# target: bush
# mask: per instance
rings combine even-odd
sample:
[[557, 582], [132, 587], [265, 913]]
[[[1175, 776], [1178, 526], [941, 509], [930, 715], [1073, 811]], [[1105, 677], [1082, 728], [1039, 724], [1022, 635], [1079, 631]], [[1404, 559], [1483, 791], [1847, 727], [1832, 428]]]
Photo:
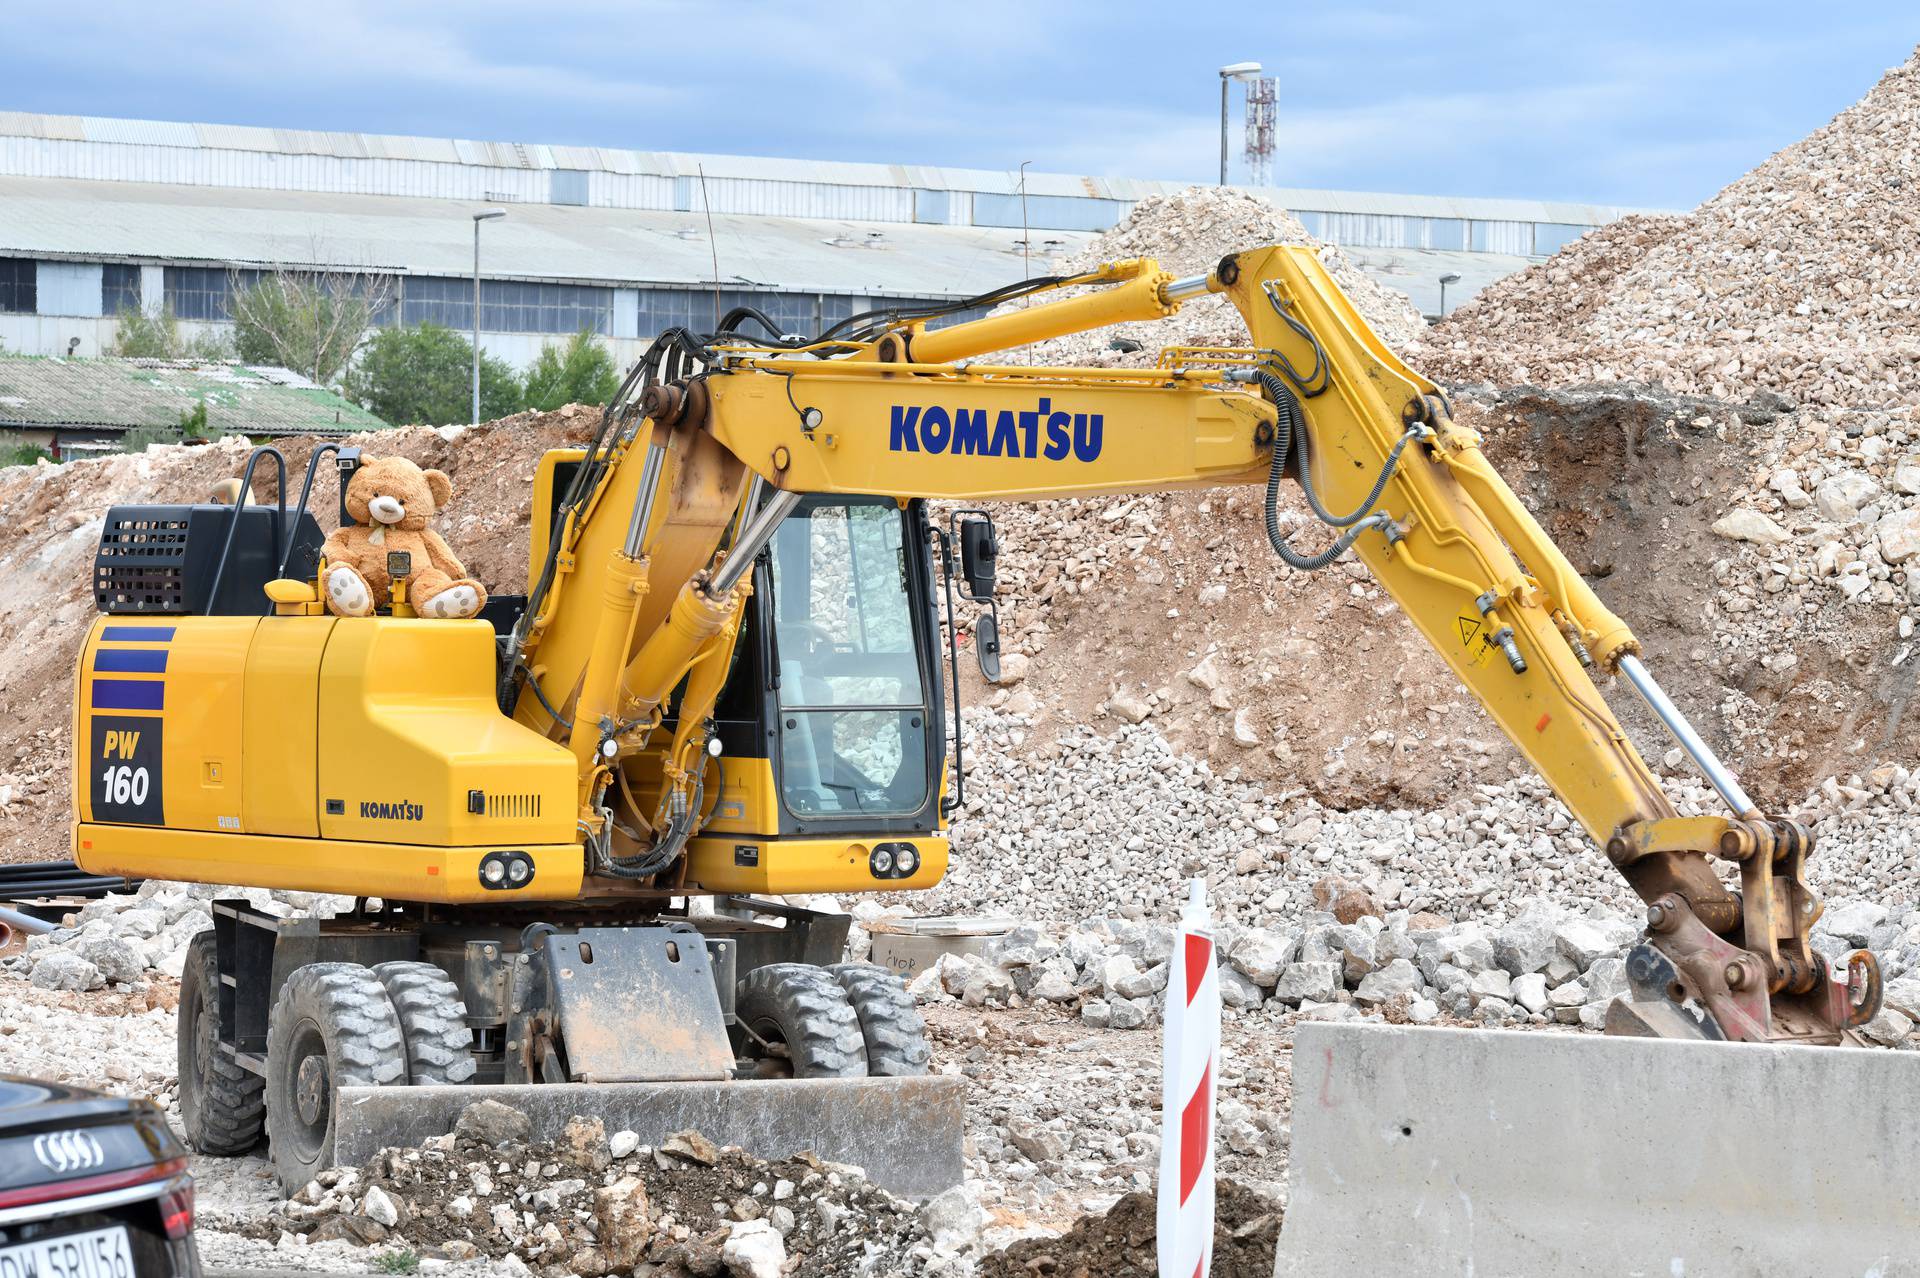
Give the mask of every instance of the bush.
[[525, 394], [526, 407], [542, 411], [552, 411], [570, 403], [607, 404], [617, 392], [620, 379], [612, 356], [595, 338], [591, 329], [583, 328], [560, 347], [546, 346], [527, 374]]
[[183, 442], [183, 434], [179, 428], [164, 426], [144, 426], [129, 429], [122, 435], [119, 451], [126, 454], [139, 454], [145, 452], [149, 446], [156, 444], [179, 444]]
[[184, 359], [220, 361], [233, 359], [237, 356], [233, 342], [225, 335], [214, 332], [203, 332], [189, 339], [182, 336], [177, 318], [169, 308], [151, 316], [137, 308], [128, 306], [120, 309], [116, 317], [116, 335], [106, 354], [129, 358]]
[[[394, 425], [418, 424], [439, 425], [468, 422], [470, 416], [472, 346], [463, 336], [431, 323], [411, 327], [380, 329], [367, 343], [345, 381], [346, 393], [380, 418]], [[490, 420], [519, 411], [525, 401], [522, 385], [508, 364], [483, 352], [480, 365], [481, 419]]]
[[51, 453], [43, 447], [27, 443], [17, 443], [0, 447], [0, 467], [23, 465], [31, 465], [42, 459], [51, 459]]
[[179, 427], [181, 435], [187, 440], [205, 440], [210, 438], [206, 401], [197, 401], [191, 409], [183, 411], [179, 417]]

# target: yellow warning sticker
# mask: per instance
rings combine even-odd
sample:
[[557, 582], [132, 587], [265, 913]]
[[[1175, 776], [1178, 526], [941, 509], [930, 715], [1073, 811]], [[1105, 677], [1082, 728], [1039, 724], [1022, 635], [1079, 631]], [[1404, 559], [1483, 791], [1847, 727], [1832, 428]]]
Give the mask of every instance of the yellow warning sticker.
[[1470, 662], [1478, 667], [1485, 667], [1492, 658], [1495, 646], [1485, 632], [1485, 621], [1477, 616], [1463, 614], [1456, 617], [1456, 628], [1463, 646], [1468, 650]]

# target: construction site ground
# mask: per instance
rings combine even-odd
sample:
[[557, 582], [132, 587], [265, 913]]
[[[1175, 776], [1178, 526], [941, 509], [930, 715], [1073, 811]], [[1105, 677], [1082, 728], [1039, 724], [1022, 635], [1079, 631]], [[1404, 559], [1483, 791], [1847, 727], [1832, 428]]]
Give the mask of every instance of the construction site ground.
[[[666, 1151], [550, 1151], [503, 1154], [495, 1221], [421, 1164], [387, 1162], [302, 1203], [283, 1203], [263, 1159], [195, 1159], [209, 1264], [359, 1273], [415, 1250], [444, 1273], [762, 1273], [775, 1246], [792, 1273], [1128, 1274], [1152, 1257], [1150, 1192], [1159, 1153], [1160, 1013], [1173, 922], [1188, 878], [1204, 877], [1219, 929], [1225, 1016], [1217, 1149], [1223, 1188], [1221, 1274], [1267, 1272], [1235, 1258], [1266, 1247], [1285, 1207], [1292, 1028], [1304, 1018], [1474, 1026], [1485, 1032], [1596, 1033], [1640, 925], [1640, 902], [1351, 556], [1319, 574], [1289, 573], [1270, 554], [1254, 488], [998, 507], [1005, 678], [962, 677], [967, 785], [947, 881], [925, 894], [810, 903], [853, 912], [855, 958], [891, 917], [988, 913], [1019, 925], [986, 955], [945, 960], [914, 979], [939, 1070], [967, 1077], [967, 1185], [922, 1210], [883, 1201], [845, 1171], [753, 1167]], [[1328, 248], [1328, 262], [1390, 345], [1447, 385], [1457, 414], [1603, 599], [1636, 628], [1649, 666], [1762, 801], [1815, 830], [1809, 878], [1828, 906], [1814, 939], [1825, 953], [1871, 947], [1888, 979], [1887, 1008], [1866, 1030], [1877, 1050], [1920, 1046], [1920, 913], [1913, 866], [1920, 829], [1920, 730], [1910, 709], [1920, 665], [1920, 345], [1911, 334], [1920, 276], [1900, 182], [1920, 139], [1920, 62], [1908, 61], [1854, 108], [1686, 216], [1616, 222], [1487, 291], [1434, 328]], [[89, 568], [102, 517], [113, 503], [197, 500], [244, 463], [246, 441], [0, 471], [0, 634], [0, 860], [67, 856], [69, 718], [74, 657], [93, 614]], [[70, 929], [0, 956], [0, 1067], [175, 1103], [173, 1010], [181, 958], [214, 890], [158, 884], [78, 912]], [[448, 471], [455, 493], [438, 526], [477, 578], [506, 591], [524, 583], [532, 469], [543, 450], [585, 439], [599, 410], [576, 406], [487, 425], [398, 429], [354, 441]], [[1309, 239], [1289, 215], [1235, 191], [1202, 189], [1148, 200], [1068, 267], [1151, 252], [1187, 274], [1240, 247]], [[1159, 326], [1128, 326], [1145, 352], [1115, 352], [1105, 331], [1021, 351], [1030, 363], [1150, 362], [1161, 345], [1243, 341], [1229, 307], [1207, 298]], [[1719, 805], [1631, 695], [1604, 689], [1685, 815]], [[537, 1200], [547, 1158], [596, 1163], [572, 1199]], [[727, 1201], [663, 1208], [676, 1182], [708, 1195], [722, 1174], [746, 1181]], [[325, 899], [257, 894], [277, 911], [328, 910]], [[1282, 524], [1312, 538], [1305, 507], [1283, 496]], [[592, 1240], [541, 1223], [598, 1220]], [[307, 444], [286, 442], [296, 474]]]

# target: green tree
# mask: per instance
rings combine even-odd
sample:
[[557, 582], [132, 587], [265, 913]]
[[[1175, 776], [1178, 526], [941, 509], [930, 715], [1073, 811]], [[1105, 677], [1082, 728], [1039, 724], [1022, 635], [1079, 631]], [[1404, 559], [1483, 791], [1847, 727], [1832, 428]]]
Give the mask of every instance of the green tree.
[[540, 411], [551, 411], [572, 403], [607, 404], [619, 388], [619, 376], [612, 356], [596, 339], [591, 329], [584, 327], [561, 347], [549, 346], [544, 348], [527, 374], [525, 396], [527, 406]]
[[381, 276], [361, 276], [340, 272], [276, 272], [249, 286], [236, 279], [230, 292], [229, 310], [235, 325], [235, 341], [241, 359], [247, 363], [283, 366], [321, 384], [334, 384], [347, 367], [379, 311], [391, 297], [391, 280]]
[[[472, 347], [464, 337], [440, 325], [427, 323], [411, 327], [381, 329], [367, 342], [346, 378], [346, 393], [388, 423], [438, 425], [468, 422], [470, 413]], [[524, 404], [523, 386], [509, 365], [483, 353], [480, 368], [481, 419], [490, 420], [517, 412]]]
[[142, 454], [153, 444], [179, 444], [183, 442], [183, 435], [180, 428], [160, 425], [133, 427], [125, 431], [120, 440], [119, 451], [128, 454]]

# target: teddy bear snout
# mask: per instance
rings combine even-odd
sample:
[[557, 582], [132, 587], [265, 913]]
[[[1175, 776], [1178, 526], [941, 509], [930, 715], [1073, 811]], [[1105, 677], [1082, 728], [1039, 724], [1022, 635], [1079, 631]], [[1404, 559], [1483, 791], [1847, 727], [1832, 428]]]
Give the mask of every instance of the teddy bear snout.
[[368, 510], [371, 516], [383, 524], [396, 524], [405, 517], [405, 506], [397, 499], [388, 495], [379, 495], [368, 501]]

